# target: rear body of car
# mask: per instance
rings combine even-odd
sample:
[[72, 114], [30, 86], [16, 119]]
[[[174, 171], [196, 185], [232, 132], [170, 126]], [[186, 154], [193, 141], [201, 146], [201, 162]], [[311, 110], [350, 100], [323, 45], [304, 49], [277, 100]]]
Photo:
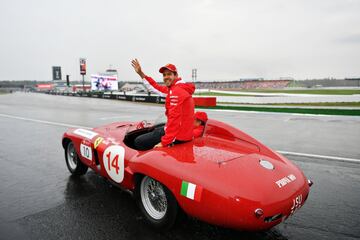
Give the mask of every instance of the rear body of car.
[[[136, 136], [152, 130], [153, 126], [144, 127], [132, 122], [118, 122], [89, 130], [85, 129], [71, 129], [63, 135], [63, 147], [67, 149], [72, 144], [81, 166], [90, 168], [94, 171], [120, 187], [134, 192], [143, 211], [149, 221], [159, 227], [168, 227], [173, 224], [176, 213], [175, 208], [180, 208], [189, 215], [209, 223], [221, 226], [252, 231], [269, 229], [283, 221], [296, 212], [305, 202], [309, 194], [309, 182], [300, 169], [287, 159], [236, 128], [209, 118], [204, 131], [203, 136], [192, 141], [168, 147], [152, 149], [147, 151], [139, 151], [133, 148], [132, 143]], [[70, 150], [65, 151], [67, 158], [71, 158]], [[77, 175], [81, 175], [84, 171], [80, 169]], [[172, 218], [163, 221], [162, 217]], [[171, 216], [162, 213], [171, 212]], [[155, 201], [155, 209], [151, 207]]]

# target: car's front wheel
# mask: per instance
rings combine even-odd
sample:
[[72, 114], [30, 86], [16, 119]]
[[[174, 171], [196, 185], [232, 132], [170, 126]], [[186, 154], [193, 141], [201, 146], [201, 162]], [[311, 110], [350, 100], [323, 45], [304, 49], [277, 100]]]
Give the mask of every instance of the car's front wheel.
[[175, 198], [171, 192], [162, 184], [156, 180], [147, 176], [142, 177], [137, 183], [135, 193], [136, 199], [139, 206], [146, 219], [152, 226], [156, 228], [165, 230], [170, 228], [174, 225], [177, 215], [179, 207]]
[[87, 166], [81, 162], [76, 152], [73, 142], [69, 141], [65, 148], [65, 158], [67, 167], [71, 174], [74, 175], [78, 176], [83, 175], [87, 172], [88, 168], [88, 166]]

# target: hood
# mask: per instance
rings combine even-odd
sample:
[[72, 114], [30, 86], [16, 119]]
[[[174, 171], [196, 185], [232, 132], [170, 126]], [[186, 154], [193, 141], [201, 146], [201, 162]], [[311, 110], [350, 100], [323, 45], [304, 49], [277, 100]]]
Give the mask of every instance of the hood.
[[191, 83], [187, 83], [180, 78], [177, 78], [174, 82], [172, 86], [176, 85], [180, 87], [186, 91], [191, 95], [194, 93], [195, 89], [195, 85]]

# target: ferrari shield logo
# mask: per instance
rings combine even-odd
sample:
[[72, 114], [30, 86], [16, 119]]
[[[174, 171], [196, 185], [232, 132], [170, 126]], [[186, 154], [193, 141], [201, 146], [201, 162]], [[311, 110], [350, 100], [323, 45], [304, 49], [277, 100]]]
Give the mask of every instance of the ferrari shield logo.
[[94, 149], [96, 149], [104, 139], [102, 137], [98, 137], [98, 139], [97, 137], [94, 143]]

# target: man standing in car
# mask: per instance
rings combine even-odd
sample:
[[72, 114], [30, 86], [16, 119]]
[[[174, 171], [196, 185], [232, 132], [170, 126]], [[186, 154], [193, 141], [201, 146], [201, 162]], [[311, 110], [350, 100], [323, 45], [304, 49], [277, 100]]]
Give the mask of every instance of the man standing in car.
[[155, 144], [155, 147], [163, 147], [192, 140], [193, 138], [194, 110], [194, 102], [192, 98], [195, 88], [194, 84], [186, 83], [179, 78], [176, 67], [172, 64], [168, 64], [160, 68], [158, 72], [162, 73], [165, 86], [159, 85], [150, 77], [144, 74], [141, 68], [139, 61], [136, 59], [131, 61], [134, 69], [144, 81], [144, 83], [154, 91], [161, 95], [166, 97], [165, 103], [167, 122], [163, 130], [157, 130], [141, 135], [136, 138], [134, 143], [136, 148], [142, 150], [146, 150], [152, 148]]

